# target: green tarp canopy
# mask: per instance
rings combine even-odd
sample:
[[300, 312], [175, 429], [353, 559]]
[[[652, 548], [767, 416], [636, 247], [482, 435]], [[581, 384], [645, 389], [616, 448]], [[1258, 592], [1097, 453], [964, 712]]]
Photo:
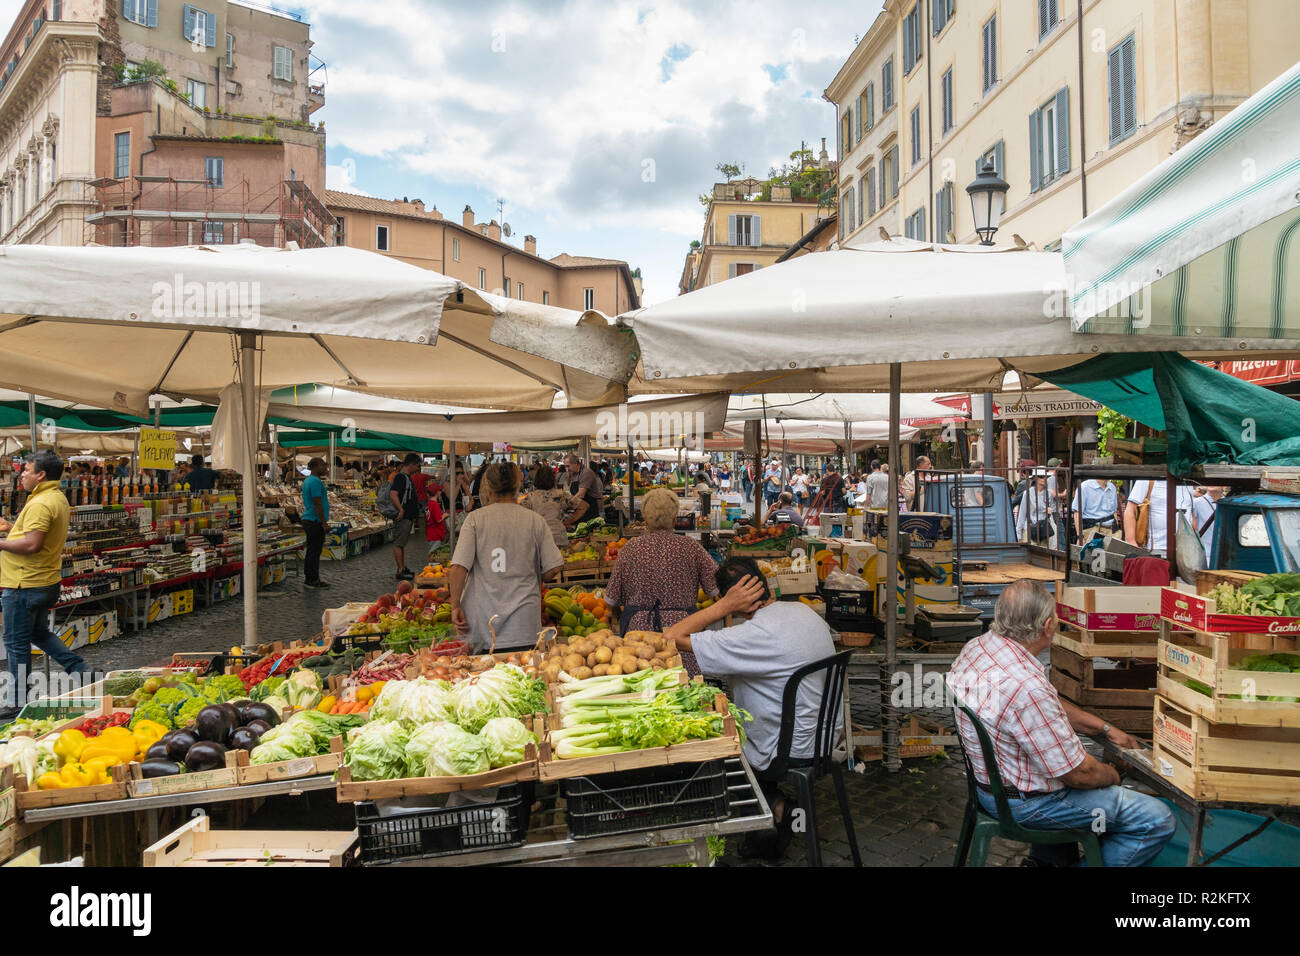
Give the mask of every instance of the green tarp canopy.
[[[374, 432], [358, 431], [355, 440], [345, 442], [339, 441], [336, 445], [336, 454], [345, 459], [349, 450], [406, 451], [435, 455], [443, 453], [443, 442], [439, 440]], [[281, 432], [278, 441], [280, 447], [290, 448], [305, 447], [328, 447], [330, 430], [313, 430], [298, 432]], [[336, 436], [342, 430], [335, 430]]]
[[1040, 373], [1040, 377], [1055, 385], [1103, 404], [1151, 428], [1168, 432], [1168, 468], [1173, 475], [1187, 475], [1195, 465], [1213, 463], [1252, 465], [1300, 466], [1300, 402], [1193, 361], [1175, 352], [1106, 354], [1062, 370]]

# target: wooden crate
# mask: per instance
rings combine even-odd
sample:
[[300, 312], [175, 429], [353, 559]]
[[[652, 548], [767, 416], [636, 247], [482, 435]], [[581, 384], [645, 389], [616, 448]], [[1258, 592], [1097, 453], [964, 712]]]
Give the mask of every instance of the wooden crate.
[[[1156, 643], [1160, 638], [1160, 631], [1121, 631], [1081, 629], [1062, 621], [1057, 634], [1053, 640], [1053, 646], [1059, 646], [1081, 657], [1100, 657], [1116, 659], [1135, 658], [1156, 658]], [[1191, 635], [1173, 634], [1171, 640], [1192, 643]]]
[[1215, 723], [1158, 695], [1154, 707], [1154, 735], [1152, 762], [1154, 769], [1175, 786], [1197, 800], [1270, 805], [1300, 806], [1300, 727], [1262, 727]]
[[143, 856], [143, 867], [315, 866], [320, 867], [341, 867], [356, 864], [359, 854], [358, 831], [211, 831], [209, 816], [201, 816], [191, 820], [145, 850]]
[[[1221, 613], [1215, 599], [1180, 588], [1163, 588], [1161, 603], [1162, 630], [1178, 628], [1200, 634], [1228, 636], [1232, 648], [1243, 648], [1266, 652], [1281, 651], [1300, 653], [1300, 617], [1282, 617], [1259, 615], [1238, 615]], [[1214, 579], [1206, 578], [1207, 583]]]
[[14, 786], [15, 774], [12, 766], [7, 764], [0, 767], [0, 828], [7, 826], [15, 817], [17, 812], [15, 787]]
[[550, 741], [550, 732], [560, 729], [560, 717], [556, 712], [547, 717], [548, 731], [539, 744], [539, 780], [548, 781], [583, 776], [590, 776], [627, 770], [686, 763], [696, 763], [741, 755], [741, 746], [735, 722], [728, 710], [725, 695], [719, 694], [714, 699], [713, 710], [724, 715], [724, 727], [722, 736], [705, 740], [695, 740], [676, 745], [607, 755], [584, 757], [562, 760], [555, 757]]
[[232, 760], [236, 771], [237, 784], [242, 785], [272, 782], [334, 773], [341, 765], [341, 753], [332, 753], [255, 765], [251, 764], [248, 751], [239, 750], [228, 753], [228, 767]]
[[[1216, 723], [1271, 727], [1300, 727], [1300, 703], [1262, 700], [1272, 696], [1300, 698], [1300, 673], [1290, 673], [1244, 670], [1232, 666], [1244, 658], [1267, 651], [1234, 647], [1232, 638], [1227, 635], [1200, 634], [1199, 639], [1204, 643], [1186, 647], [1161, 640], [1158, 645], [1159, 677], [1157, 687], [1163, 697], [1182, 708]], [[1190, 678], [1210, 687], [1211, 695], [1204, 694], [1186, 685], [1183, 678]], [[1289, 644], [1290, 638], [1278, 638]]]
[[1212, 570], [1198, 570], [1196, 580], [1196, 593], [1200, 595], [1207, 595], [1217, 584], [1228, 583], [1238, 588], [1250, 581], [1264, 576], [1261, 572], [1257, 572], [1226, 569], [1214, 569]]
[[1161, 587], [1085, 587], [1060, 585], [1057, 589], [1056, 601], [1057, 615], [1061, 622], [1081, 631], [1154, 631], [1159, 629]]
[[[377, 781], [353, 781], [349, 767], [341, 763], [344, 746], [342, 738], [335, 737], [331, 742], [331, 751], [339, 755], [340, 765], [337, 777], [336, 796], [339, 803], [350, 803], [368, 800], [387, 799], [486, 789], [513, 783], [538, 779], [538, 748], [530, 743], [525, 749], [525, 761], [479, 774], [459, 776], [405, 778]], [[539, 732], [544, 729], [535, 722], [534, 729]]]
[[227, 752], [227, 766], [213, 770], [160, 777], [144, 778], [138, 763], [130, 764], [129, 797], [140, 797], [204, 791], [229, 788], [238, 786], [238, 772], [233, 763], [235, 755]]
[[16, 808], [19, 816], [27, 810], [124, 799], [129, 796], [127, 770], [125, 766], [119, 765], [109, 769], [114, 782], [106, 784], [63, 789], [43, 790], [35, 789], [35, 782], [29, 782], [24, 775], [16, 775], [14, 790]]
[[1156, 677], [1155, 662], [1139, 658], [1124, 659], [1122, 667], [1106, 668], [1096, 666], [1097, 658], [1083, 657], [1059, 646], [1052, 646], [1050, 654], [1052, 667], [1050, 680], [1062, 696], [1086, 708], [1101, 707], [1140, 708], [1148, 713], [1154, 702]]

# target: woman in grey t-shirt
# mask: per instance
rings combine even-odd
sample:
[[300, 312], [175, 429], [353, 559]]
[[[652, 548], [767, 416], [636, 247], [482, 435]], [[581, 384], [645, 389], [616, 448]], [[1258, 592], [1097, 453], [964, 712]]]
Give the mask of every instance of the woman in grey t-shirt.
[[[564, 561], [544, 518], [516, 503], [523, 476], [516, 464], [503, 462], [489, 465], [482, 474], [482, 507], [468, 515], [458, 535], [449, 576], [450, 599], [453, 622], [461, 634], [469, 633], [475, 652], [487, 650], [495, 630], [497, 651], [534, 646], [541, 626], [541, 582], [555, 575]], [[497, 619], [490, 630], [489, 623], [495, 615]]]

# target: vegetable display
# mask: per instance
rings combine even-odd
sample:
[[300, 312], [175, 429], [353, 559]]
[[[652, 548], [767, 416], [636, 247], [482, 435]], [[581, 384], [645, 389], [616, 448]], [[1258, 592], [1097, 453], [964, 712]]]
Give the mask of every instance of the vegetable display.
[[[1232, 669], [1257, 672], [1288, 673], [1300, 673], [1300, 654], [1284, 652], [1278, 652], [1269, 654], [1257, 654], [1244, 657], [1232, 665]], [[1189, 678], [1184, 678], [1182, 684], [1206, 696], [1213, 696], [1213, 688], [1202, 682]], [[1300, 703], [1300, 698], [1284, 696], [1261, 696], [1253, 699], [1262, 701]], [[1223, 695], [1227, 699], [1242, 699], [1242, 695]]]
[[6, 740], [18, 733], [27, 733], [34, 737], [40, 737], [52, 731], [56, 724], [55, 720], [47, 718], [17, 718], [0, 729], [0, 740]]
[[1300, 617], [1300, 573], [1273, 573], [1250, 581], [1238, 588], [1229, 582], [1222, 582], [1214, 586], [1206, 596], [1215, 600], [1220, 613], [1237, 615], [1258, 616]]
[[310, 648], [271, 656], [261, 662], [246, 667], [238, 674], [246, 692], [269, 677], [273, 671], [278, 674], [288, 674], [305, 658], [320, 655], [323, 651], [319, 648]]
[[257, 765], [325, 754], [329, 751], [331, 738], [343, 735], [350, 729], [361, 726], [365, 718], [359, 715], [339, 717], [333, 717], [314, 710], [304, 710], [296, 713], [283, 723], [261, 734], [260, 741], [250, 752], [249, 763]]
[[633, 674], [645, 668], [660, 670], [681, 667], [681, 659], [674, 645], [659, 633], [644, 631], [630, 631], [622, 637], [614, 635], [612, 631], [606, 629], [593, 632], [587, 637], [558, 642], [547, 651], [541, 667], [542, 676], [550, 684], [570, 678], [581, 680], [608, 675]]

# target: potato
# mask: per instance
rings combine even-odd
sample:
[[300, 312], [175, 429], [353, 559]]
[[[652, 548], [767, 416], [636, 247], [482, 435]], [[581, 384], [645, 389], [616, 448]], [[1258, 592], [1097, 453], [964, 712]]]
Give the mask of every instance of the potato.
[[666, 666], [669, 668], [678, 668], [682, 667], [682, 661], [680, 655], [676, 655], [666, 660]]
[[625, 674], [631, 674], [636, 672], [641, 669], [636, 661], [629, 659], [625, 659], [622, 666], [622, 672]]
[[598, 663], [603, 664], [609, 663], [612, 659], [612, 652], [610, 648], [603, 646], [596, 649], [593, 653]]
[[593, 676], [605, 676], [608, 672], [608, 665], [604, 663], [600, 663], [595, 665], [592, 669]]
[[656, 650], [660, 650], [664, 647], [665, 639], [661, 636], [653, 636], [644, 641]]
[[675, 655], [676, 651], [665, 649], [654, 652], [656, 653], [653, 656], [656, 661], [663, 661], [668, 659]]
[[586, 656], [586, 665], [594, 668], [597, 663], [602, 663], [597, 658], [595, 651], [593, 651]]
[[647, 660], [652, 659], [655, 655], [655, 650], [649, 645], [643, 644], [636, 647], [636, 653], [637, 657], [643, 660]]
[[604, 646], [612, 650], [623, 647], [623, 641], [619, 636], [612, 635], [604, 639]]
[[583, 680], [591, 677], [593, 674], [592, 668], [585, 666], [581, 666], [570, 672], [573, 677], [578, 680]]
[[574, 652], [585, 657], [593, 652], [595, 648], [595, 643], [588, 639], [584, 639], [573, 646]]
[[656, 659], [651, 662], [652, 669], [657, 670], [661, 670], [665, 668], [664, 661]]
[[581, 668], [585, 666], [585, 658], [577, 653], [571, 653], [564, 658], [563, 663], [563, 669], [567, 671], [571, 674], [574, 674], [576, 669]]

